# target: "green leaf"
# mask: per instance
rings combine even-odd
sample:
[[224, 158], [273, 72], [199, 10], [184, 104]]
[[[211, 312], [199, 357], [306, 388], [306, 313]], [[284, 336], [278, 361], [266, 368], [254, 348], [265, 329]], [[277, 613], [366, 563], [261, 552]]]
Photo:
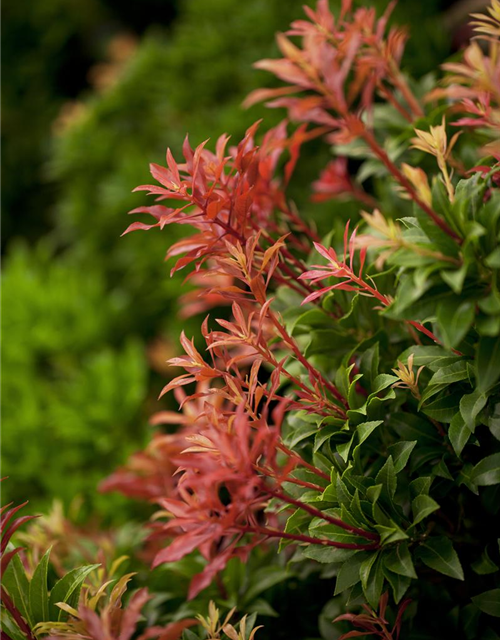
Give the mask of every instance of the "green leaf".
[[351, 438], [347, 441], [344, 443], [336, 445], [336, 450], [344, 462], [347, 462], [349, 455], [350, 450], [354, 439], [354, 433]]
[[410, 441], [416, 440], [420, 444], [428, 444], [437, 443], [441, 444], [441, 440], [438, 436], [435, 426], [433, 425], [422, 416], [409, 413], [395, 412], [389, 417], [389, 424], [403, 440]]
[[437, 371], [441, 367], [457, 360], [457, 357], [453, 355], [442, 347], [434, 345], [430, 346], [417, 345], [408, 348], [397, 358], [402, 362], [407, 362], [409, 356], [413, 354], [414, 358], [413, 363], [415, 367], [425, 366], [429, 368], [433, 371]]
[[395, 603], [399, 604], [409, 587], [411, 583], [411, 578], [395, 573], [388, 569], [386, 565], [383, 568], [383, 573], [385, 577], [391, 586]]
[[253, 613], [258, 616], [260, 615], [263, 616], [276, 617], [274, 618], [280, 617], [278, 613], [267, 601], [262, 598], [259, 598], [246, 605], [246, 610]]
[[488, 256], [485, 261], [487, 265], [491, 267], [496, 269], [500, 268], [500, 247], [497, 247], [496, 249], [491, 252]]
[[[2, 583], [9, 593], [15, 605], [30, 626], [34, 626], [32, 623], [29, 611], [29, 582], [23, 564], [16, 553], [12, 558], [7, 568], [1, 577]], [[12, 551], [15, 547], [10, 542], [7, 547], [7, 551]]]
[[418, 547], [418, 556], [426, 565], [433, 569], [450, 577], [460, 580], [464, 580], [463, 570], [457, 555], [450, 540], [443, 536], [441, 537], [430, 538]]
[[71, 570], [55, 584], [50, 594], [49, 603], [49, 620], [54, 621], [66, 619], [67, 614], [55, 605], [60, 602], [66, 603], [74, 607], [78, 604], [79, 596], [81, 588], [86, 577], [94, 570], [100, 566], [99, 564], [85, 566]]
[[433, 467], [432, 471], [433, 475], [449, 480], [453, 481], [454, 479], [445, 461], [444, 457]]
[[353, 456], [356, 457], [362, 444], [371, 434], [377, 427], [383, 424], [383, 420], [373, 421], [365, 422], [360, 424], [356, 427], [356, 431], [358, 435], [358, 443], [355, 448], [353, 452]]
[[[408, 535], [392, 521], [390, 521], [390, 525], [388, 526], [380, 524], [375, 525], [374, 527], [380, 536], [380, 543], [382, 546], [393, 543], [408, 539]], [[380, 516], [380, 511], [377, 511], [377, 516]]]
[[475, 371], [477, 380], [478, 390], [482, 392], [486, 392], [494, 386], [500, 377], [500, 336], [495, 337], [482, 337], [479, 342], [475, 364]]
[[456, 480], [457, 486], [461, 486], [463, 483], [472, 492], [476, 495], [479, 495], [479, 490], [472, 478], [472, 472], [473, 468], [472, 464], [467, 463], [463, 466]]
[[359, 368], [364, 380], [368, 381], [371, 388], [378, 373], [379, 363], [379, 342], [376, 342], [375, 344], [364, 352], [360, 360]]
[[497, 403], [494, 407], [492, 415], [489, 416], [487, 420], [487, 424], [493, 436], [498, 440], [500, 440], [500, 403]]
[[385, 566], [393, 572], [400, 575], [416, 579], [417, 577], [410, 552], [407, 543], [403, 542], [390, 552], [385, 561]]
[[456, 394], [452, 394], [438, 399], [424, 407], [422, 412], [424, 413], [433, 419], [445, 423], [450, 423], [452, 419], [459, 407], [460, 397]]
[[450, 287], [457, 295], [461, 294], [465, 277], [466, 277], [469, 265], [465, 262], [459, 269], [453, 270], [444, 270], [440, 272], [442, 278]]
[[371, 393], [378, 393], [384, 389], [388, 387], [394, 383], [399, 381], [399, 378], [396, 376], [388, 374], [380, 374], [376, 376], [374, 382], [374, 386]]
[[[305, 512], [301, 509], [296, 509], [288, 518], [286, 522], [284, 531], [287, 533], [300, 533], [304, 525], [309, 522], [310, 516]], [[291, 540], [280, 539], [279, 550], [281, 551], [282, 547], [287, 546], [287, 544], [291, 544]]]
[[448, 430], [448, 436], [455, 452], [457, 456], [460, 456], [463, 449], [472, 435], [472, 433], [468, 426], [466, 425], [461, 413], [457, 412], [454, 417], [453, 417]]
[[483, 459], [472, 468], [471, 478], [474, 483], [479, 486], [488, 486], [495, 485], [500, 483], [500, 453], [496, 453]]
[[409, 459], [411, 453], [413, 449], [417, 443], [416, 439], [415, 441], [402, 441], [388, 447], [388, 450], [392, 457], [394, 462], [394, 470], [396, 474], [397, 474], [404, 469]]
[[381, 494], [383, 486], [382, 484], [378, 484], [368, 488], [366, 491], [366, 495], [372, 504], [375, 504], [378, 500]]
[[47, 574], [48, 576], [48, 566], [51, 548], [49, 548], [40, 561], [34, 571], [29, 587], [29, 606], [31, 618], [34, 624], [47, 621], [49, 620], [48, 593]]
[[477, 640], [478, 624], [481, 612], [472, 602], [461, 609], [459, 623], [466, 640]]
[[462, 397], [460, 401], [460, 411], [465, 423], [473, 433], [475, 429], [475, 421], [477, 416], [487, 403], [487, 396], [477, 388], [475, 391]]
[[268, 566], [257, 570], [253, 575], [249, 587], [245, 592], [244, 601], [248, 603], [253, 600], [264, 591], [284, 581], [290, 577], [290, 572], [278, 566]]
[[370, 558], [369, 558], [363, 562], [360, 568], [360, 575], [363, 592], [367, 601], [373, 608], [377, 608], [382, 592], [384, 577], [380, 560], [378, 553], [372, 553]]
[[304, 419], [304, 416], [296, 414], [289, 422], [292, 428], [286, 439], [286, 446], [292, 449], [303, 440], [317, 433], [318, 429], [317, 423], [311, 424], [311, 420]]
[[343, 563], [356, 553], [356, 550], [338, 548], [327, 546], [323, 546], [312, 544], [304, 547], [304, 554], [306, 557], [321, 563]]
[[463, 380], [468, 377], [466, 360], [462, 360], [448, 365], [437, 370], [428, 383], [429, 386], [439, 384], [449, 384]]
[[384, 495], [392, 501], [397, 487], [397, 480], [392, 456], [389, 456], [387, 460], [375, 478], [376, 484], [382, 484], [382, 495]]
[[335, 384], [342, 396], [346, 398], [348, 396], [350, 384], [350, 373], [355, 365], [353, 364], [348, 367], [343, 366], [339, 367], [336, 373], [335, 380]]
[[421, 396], [418, 406], [418, 411], [421, 411], [423, 406], [428, 402], [431, 398], [447, 388], [448, 384], [442, 383], [444, 384], [429, 385], [426, 387]]
[[412, 511], [414, 519], [413, 526], [420, 522], [427, 517], [432, 513], [440, 508], [440, 505], [436, 502], [428, 495], [418, 495], [412, 502]]
[[419, 495], [429, 495], [430, 487], [432, 482], [432, 478], [425, 476], [420, 476], [411, 482], [409, 486], [411, 496], [415, 497]]
[[463, 301], [455, 297], [450, 299], [444, 300], [438, 305], [437, 312], [437, 318], [444, 344], [448, 348], [453, 348], [458, 346], [467, 333], [473, 322], [475, 313], [475, 306], [474, 301], [467, 300]]
[[481, 558], [470, 564], [473, 571], [479, 575], [487, 575], [495, 572], [500, 568], [490, 559], [488, 552], [486, 547], [480, 557]]
[[340, 433], [347, 433], [342, 429], [344, 422], [336, 419], [334, 424], [327, 424], [323, 421], [320, 425], [320, 429], [316, 432], [313, 451], [316, 452], [322, 447], [324, 443], [328, 441], [333, 436]]
[[367, 552], [357, 552], [346, 561], [342, 565], [336, 579], [335, 590], [334, 595], [338, 595], [361, 580], [360, 579], [360, 571], [361, 565], [372, 555]]
[[472, 597], [473, 603], [483, 612], [495, 617], [500, 617], [500, 589], [493, 589]]

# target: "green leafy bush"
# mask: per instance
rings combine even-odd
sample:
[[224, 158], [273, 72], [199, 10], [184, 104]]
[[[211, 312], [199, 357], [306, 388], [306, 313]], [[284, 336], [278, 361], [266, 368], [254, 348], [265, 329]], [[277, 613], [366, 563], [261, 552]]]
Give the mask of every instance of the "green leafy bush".
[[[258, 122], [249, 128], [239, 145], [227, 151], [227, 136], [218, 138], [214, 152], [184, 144], [182, 165], [169, 150], [166, 166], [150, 165], [155, 182], [138, 188], [171, 205], [156, 204], [136, 211], [151, 214], [154, 223], [132, 222], [127, 232], [191, 224], [197, 234], [170, 247], [169, 255], [178, 258], [174, 271], [191, 266], [212, 284], [210, 292], [232, 302], [232, 318], [203, 321], [206, 358], [183, 333], [180, 340], [186, 354], [169, 361], [186, 372], [168, 382], [161, 394], [176, 390], [191, 421], [179, 418], [178, 447], [187, 446], [177, 459], [182, 478], [157, 499], [168, 519], [156, 535], [175, 536], [154, 558], [153, 567], [177, 561], [198, 549], [207, 564], [192, 580], [188, 595], [191, 600], [212, 584], [232, 559], [246, 559], [258, 544], [277, 538], [281, 547], [298, 545], [292, 559], [299, 564], [313, 561], [328, 565], [347, 611], [334, 620], [360, 628], [341, 637], [364, 634], [397, 639], [404, 624], [407, 638], [445, 637], [451, 627], [458, 638], [495, 637], [500, 607], [498, 536], [493, 524], [498, 517], [499, 462], [500, 296], [498, 289], [498, 244], [500, 239], [498, 42], [500, 35], [500, 4], [493, 3], [489, 16], [475, 16], [476, 37], [459, 62], [447, 63], [442, 84], [410, 82], [399, 67], [407, 34], [396, 26], [387, 30], [387, 13], [377, 21], [371, 9], [352, 11], [347, 1], [336, 19], [324, 0], [306, 11], [308, 20], [294, 22], [288, 35], [301, 37], [301, 47], [281, 33], [277, 39], [283, 58], [258, 62], [288, 85], [251, 93], [246, 104], [264, 100], [303, 123], [289, 135], [285, 123], [267, 131], [259, 147], [255, 144]], [[363, 203], [359, 230], [339, 218], [322, 239], [306, 217], [300, 218], [285, 194], [303, 145], [309, 139], [324, 136], [338, 154], [314, 184], [315, 199], [347, 197]], [[443, 614], [437, 619], [422, 614], [438, 600]], [[359, 162], [354, 176], [344, 158], [350, 156]], [[197, 382], [192, 396], [179, 391]], [[290, 154], [281, 173], [279, 158]]]
[[69, 255], [57, 260], [48, 245], [40, 245], [36, 254], [20, 245], [11, 256], [3, 280], [3, 294], [9, 305], [2, 314], [3, 332], [2, 366], [8, 373], [3, 379], [3, 421], [4, 433], [2, 451], [5, 472], [16, 475], [16, 487], [5, 486], [6, 493], [30, 495], [34, 501], [48, 506], [54, 495], [68, 502], [79, 492], [96, 507], [95, 487], [102, 477], [102, 467], [119, 463], [123, 454], [115, 446], [119, 440], [129, 451], [140, 444], [143, 431], [137, 427], [147, 421], [143, 407], [148, 375], [143, 345], [135, 338], [116, 340], [116, 327], [120, 326], [125, 304], [119, 291], [108, 292], [103, 276], [96, 267], [83, 271], [76, 260]]

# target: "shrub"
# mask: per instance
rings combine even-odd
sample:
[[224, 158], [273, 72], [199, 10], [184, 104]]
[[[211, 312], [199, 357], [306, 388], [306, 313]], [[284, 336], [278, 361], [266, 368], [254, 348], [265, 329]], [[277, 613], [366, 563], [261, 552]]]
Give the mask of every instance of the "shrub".
[[[186, 371], [164, 387], [163, 394], [197, 382], [196, 392], [182, 401], [198, 403], [197, 417], [176, 435], [190, 444], [177, 459], [182, 473], [176, 487], [158, 501], [171, 517], [160, 530], [166, 537], [179, 530], [173, 542], [158, 553], [153, 566], [173, 562], [198, 549], [208, 562], [191, 583], [190, 598], [208, 586], [233, 557], [245, 560], [262, 541], [278, 538], [282, 547], [298, 542], [293, 561], [309, 559], [333, 565], [336, 576], [335, 595], [346, 594], [348, 607], [365, 600], [368, 614], [347, 613], [336, 618], [381, 637], [398, 637], [404, 620], [415, 638], [442, 636], [455, 617], [469, 638], [493, 634], [491, 616], [499, 616], [498, 551], [493, 520], [498, 511], [499, 455], [497, 415], [500, 368], [499, 228], [498, 47], [500, 8], [493, 2], [489, 16], [475, 16], [476, 37], [459, 62], [446, 63], [443, 84], [435, 88], [415, 85], [399, 70], [407, 32], [387, 25], [390, 8], [378, 21], [372, 8], [353, 11], [346, 0], [337, 19], [322, 0], [315, 11], [306, 7], [307, 20], [299, 20], [277, 41], [284, 58], [263, 60], [256, 65], [275, 74], [288, 86], [254, 91], [246, 103], [264, 100], [273, 108], [287, 108], [290, 120], [302, 122], [290, 135], [283, 123], [266, 133], [259, 147], [254, 142], [259, 123], [249, 128], [241, 143], [228, 149], [228, 136], [220, 136], [212, 153], [204, 143], [193, 149], [185, 140], [182, 165], [167, 150], [167, 166], [150, 165], [156, 184], [139, 187], [167, 203], [135, 210], [153, 215], [154, 223], [134, 222], [126, 231], [145, 230], [177, 223], [194, 227], [196, 234], [171, 246], [168, 254], [179, 257], [173, 271], [194, 267], [232, 307], [232, 320], [205, 320], [201, 328], [209, 357], [205, 359], [183, 333], [180, 339], [186, 355], [169, 361]], [[341, 157], [330, 163], [314, 186], [317, 199], [346, 195], [363, 203], [362, 228], [337, 225], [321, 239], [309, 220], [300, 217], [285, 195], [303, 144], [323, 135], [340, 153], [362, 160], [355, 179]], [[431, 620], [419, 613], [439, 597], [444, 616]], [[369, 177], [376, 178], [372, 195], [362, 188]], [[282, 173], [276, 170], [284, 152], [289, 155]]]
[[[309, 610], [312, 583], [329, 595], [318, 624], [323, 638], [371, 636], [387, 638], [498, 638], [500, 549], [494, 523], [498, 513], [499, 459], [500, 300], [498, 286], [500, 225], [499, 68], [500, 5], [494, 0], [488, 15], [473, 18], [476, 37], [460, 58], [446, 64], [441, 82], [410, 80], [400, 68], [407, 32], [387, 25], [391, 7], [378, 19], [372, 9], [353, 10], [346, 0], [335, 17], [322, 0], [277, 41], [284, 58], [258, 62], [288, 85], [256, 90], [246, 100], [288, 110], [288, 119], [265, 132], [257, 145], [258, 121], [234, 147], [223, 134], [212, 147], [184, 142], [182, 156], [167, 150], [166, 165], [150, 165], [155, 184], [141, 186], [161, 203], [133, 210], [153, 217], [131, 223], [127, 232], [182, 224], [196, 230], [169, 247], [174, 273], [182, 270], [199, 289], [198, 309], [226, 305], [225, 318], [206, 318], [200, 329], [207, 356], [182, 332], [183, 355], [169, 361], [185, 371], [165, 385], [162, 395], [173, 391], [181, 412], [160, 411], [151, 418], [154, 425], [177, 425], [175, 433], [160, 433], [101, 486], [160, 504], [140, 558], [133, 548], [139, 589], [121, 606], [130, 573], [122, 575], [115, 545], [90, 584], [80, 587], [97, 567], [90, 565], [48, 581], [50, 550], [35, 564], [32, 550], [22, 564], [19, 549], [8, 546], [10, 535], [24, 520], [5, 526], [18, 510], [10, 509], [2, 522], [2, 569], [7, 567], [4, 606], [7, 631], [14, 637], [131, 637], [139, 624], [141, 637], [247, 637], [255, 619], [242, 617], [238, 630], [220, 621], [213, 599], [228, 608], [273, 615], [271, 590], [292, 576], [300, 587], [301, 614]], [[313, 184], [313, 201], [350, 200], [350, 207], [335, 206], [336, 218], [314, 220], [314, 204], [299, 210], [287, 195], [304, 147], [313, 141], [333, 144], [334, 157]], [[297, 637], [300, 632], [283, 618], [258, 631], [259, 637]], [[165, 594], [155, 581], [178, 572], [184, 579]], [[189, 579], [188, 602], [174, 602]], [[138, 617], [149, 599], [146, 625]], [[282, 615], [288, 590], [275, 607]], [[437, 601], [441, 615], [428, 616]], [[199, 634], [188, 628], [201, 621]], [[204, 609], [209, 618], [193, 617]]]
[[[98, 507], [110, 519], [110, 511], [93, 490], [99, 476], [110, 472], [120, 457], [124, 461], [129, 452], [122, 449], [124, 427], [129, 447], [140, 447], [147, 436], [146, 418], [161, 382], [148, 365], [147, 350], [154, 368], [162, 371], [171, 345], [183, 326], [193, 332], [196, 324], [174, 319], [178, 309], [193, 311], [180, 296], [182, 273], [169, 281], [163, 261], [164, 238], [153, 235], [122, 239], [123, 212], [140, 204], [140, 195], [130, 193], [130, 185], [146, 180], [148, 159], [161, 160], [165, 141], [179, 153], [185, 129], [198, 142], [226, 126], [236, 138], [244, 134], [248, 117], [239, 107], [244, 97], [265, 75], [251, 70], [251, 61], [274, 54], [272, 34], [300, 11], [301, 2], [242, 2], [197, 0], [183, 5], [181, 14], [169, 33], [153, 24], [126, 63], [94, 67], [91, 76], [97, 78], [104, 67], [106, 83], [58, 120], [49, 166], [43, 170], [52, 178], [46, 188], [56, 199], [55, 208], [41, 203], [40, 189], [33, 177], [25, 178], [38, 201], [35, 208], [17, 203], [26, 227], [33, 231], [42, 217], [55, 218], [52, 233], [33, 248], [10, 243], [4, 265], [4, 330], [10, 341], [4, 352], [3, 464], [6, 474], [16, 470], [17, 482], [4, 488], [11, 500], [20, 501], [29, 494], [35, 508], [46, 509], [55, 494], [69, 503], [71, 495], [84, 494], [90, 511]], [[126, 418], [121, 415], [117, 378], [114, 393], [94, 393], [104, 385], [87, 381], [90, 360], [119, 364], [133, 389], [150, 388], [151, 394], [133, 392]], [[447, 46], [430, 14], [424, 16], [418, 7], [400, 7], [400, 21], [406, 15], [426, 21], [426, 45], [411, 57], [419, 74], [431, 67], [430, 59]], [[328, 159], [328, 149], [312, 142], [291, 186], [296, 203], [307, 205], [307, 185]], [[35, 31], [53, 10], [58, 16], [53, 25], [59, 25], [66, 8], [57, 0], [48, 13], [32, 14]], [[25, 118], [33, 127], [51, 111], [32, 100], [38, 118]], [[101, 13], [97, 2], [84, 33], [92, 33]], [[40, 462], [51, 457], [51, 468], [43, 478], [38, 472]], [[59, 28], [62, 40], [71, 38], [72, 21]], [[26, 188], [19, 186], [4, 196], [28, 197]], [[73, 469], [72, 479], [61, 487], [57, 476]], [[9, 116], [19, 117], [19, 106], [11, 96]], [[64, 455], [51, 456], [52, 437]], [[36, 143], [33, 129], [25, 129], [29, 146]], [[16, 153], [25, 146], [18, 131], [15, 144]], [[20, 432], [23, 463], [17, 462]], [[67, 283], [71, 282], [72, 294], [65, 300]], [[43, 38], [56, 42], [45, 27]], [[266, 112], [254, 106], [253, 118]], [[197, 86], [197, 99], [193, 102], [192, 85]], [[323, 218], [331, 215], [327, 206], [323, 206]], [[36, 316], [38, 326], [31, 332], [31, 322]], [[182, 231], [172, 229], [172, 242]], [[272, 122], [277, 123], [280, 115], [274, 112]], [[18, 158], [25, 168], [32, 165]], [[80, 469], [95, 470], [84, 475]], [[146, 289], [144, 282], [156, 283]]]

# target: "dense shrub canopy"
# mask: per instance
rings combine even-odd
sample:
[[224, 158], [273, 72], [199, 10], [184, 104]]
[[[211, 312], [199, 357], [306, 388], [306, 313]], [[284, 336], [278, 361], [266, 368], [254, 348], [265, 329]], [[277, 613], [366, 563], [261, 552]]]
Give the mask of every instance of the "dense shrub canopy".
[[[182, 354], [168, 360], [181, 371], [167, 382], [159, 396], [173, 396], [179, 410], [161, 409], [150, 418], [158, 429], [149, 444], [108, 477], [99, 488], [160, 506], [149, 526], [104, 532], [93, 525], [83, 529], [59, 510], [17, 535], [30, 551], [9, 545], [10, 537], [31, 518], [17, 516], [18, 507], [6, 510], [2, 522], [3, 614], [8, 638], [200, 638], [246, 640], [254, 637], [347, 638], [499, 638], [500, 552], [497, 528], [500, 478], [500, 299], [498, 275], [500, 267], [500, 2], [493, 0], [487, 13], [472, 16], [473, 40], [459, 56], [443, 65], [439, 76], [414, 79], [403, 68], [407, 29], [391, 23], [392, 3], [381, 13], [343, 0], [335, 12], [321, 0], [276, 38], [280, 57], [262, 59], [254, 66], [278, 78], [272, 86], [251, 91], [245, 106], [262, 103], [288, 118], [267, 128], [258, 120], [236, 139], [228, 135], [167, 150], [165, 162], [150, 164], [151, 181], [135, 189], [155, 197], [155, 204], [140, 203], [130, 212], [139, 216], [124, 232], [161, 239], [173, 227], [183, 230], [167, 245], [174, 278], [181, 273], [194, 289], [183, 300], [182, 315], [204, 314], [199, 338], [181, 331]], [[314, 165], [307, 151], [322, 147], [334, 152], [307, 192], [313, 204], [305, 204], [303, 178]], [[63, 349], [65, 339], [46, 330], [31, 339]], [[89, 379], [106, 370], [106, 357], [89, 364]], [[68, 295], [60, 306], [71, 314], [75, 303]], [[115, 393], [103, 375], [99, 393]], [[289, 617], [294, 589], [299, 595], [298, 609]], [[87, 326], [80, 349], [94, 336]], [[98, 297], [102, 292], [97, 281], [88, 294]], [[230, 611], [224, 621], [214, 603]], [[139, 589], [124, 596], [131, 579]], [[304, 199], [293, 200], [294, 182]], [[81, 382], [67, 392], [80, 396]], [[138, 293], [152, 284], [138, 280]], [[440, 616], [428, 616], [439, 601]], [[265, 628], [254, 627], [257, 612]], [[241, 622], [230, 624], [236, 609]]]

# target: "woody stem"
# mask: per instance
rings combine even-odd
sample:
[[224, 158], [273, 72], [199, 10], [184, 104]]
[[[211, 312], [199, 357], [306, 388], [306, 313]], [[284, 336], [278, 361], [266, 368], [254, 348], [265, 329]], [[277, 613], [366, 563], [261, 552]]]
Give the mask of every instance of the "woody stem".
[[336, 387], [322, 376], [321, 373], [314, 369], [301, 352], [294, 340], [289, 335], [286, 330], [281, 324], [273, 312], [269, 309], [269, 317], [287, 345], [289, 346], [297, 358], [310, 374], [313, 377], [320, 382], [331, 392], [333, 396], [343, 404], [346, 409], [348, 405], [346, 400], [336, 388]]
[[335, 517], [330, 516], [324, 512], [309, 505], [268, 487], [263, 482], [263, 489], [267, 491], [270, 495], [290, 504], [305, 511], [311, 515], [322, 519], [327, 522], [361, 537], [378, 542], [380, 539], [378, 534], [366, 531], [363, 529], [350, 525]]
[[259, 533], [268, 537], [274, 537], [312, 544], [346, 549], [365, 550], [375, 549], [379, 545], [376, 543], [366, 544], [344, 543], [336, 542], [324, 539], [320, 539], [301, 534], [293, 534], [278, 530], [274, 530], [265, 527], [237, 525], [239, 531], [246, 533]]
[[331, 480], [330, 476], [311, 464], [310, 464], [304, 460], [297, 454], [291, 450], [282, 443], [278, 443], [277, 446], [281, 451], [290, 457], [294, 459], [297, 463], [313, 472], [313, 473], [319, 477], [329, 481]]
[[405, 189], [418, 206], [430, 217], [439, 228], [456, 241], [460, 243], [461, 239], [439, 216], [429, 205], [420, 198], [413, 186], [394, 163], [390, 159], [386, 152], [379, 145], [371, 131], [365, 127], [361, 135], [372, 151], [382, 162], [394, 177]]

